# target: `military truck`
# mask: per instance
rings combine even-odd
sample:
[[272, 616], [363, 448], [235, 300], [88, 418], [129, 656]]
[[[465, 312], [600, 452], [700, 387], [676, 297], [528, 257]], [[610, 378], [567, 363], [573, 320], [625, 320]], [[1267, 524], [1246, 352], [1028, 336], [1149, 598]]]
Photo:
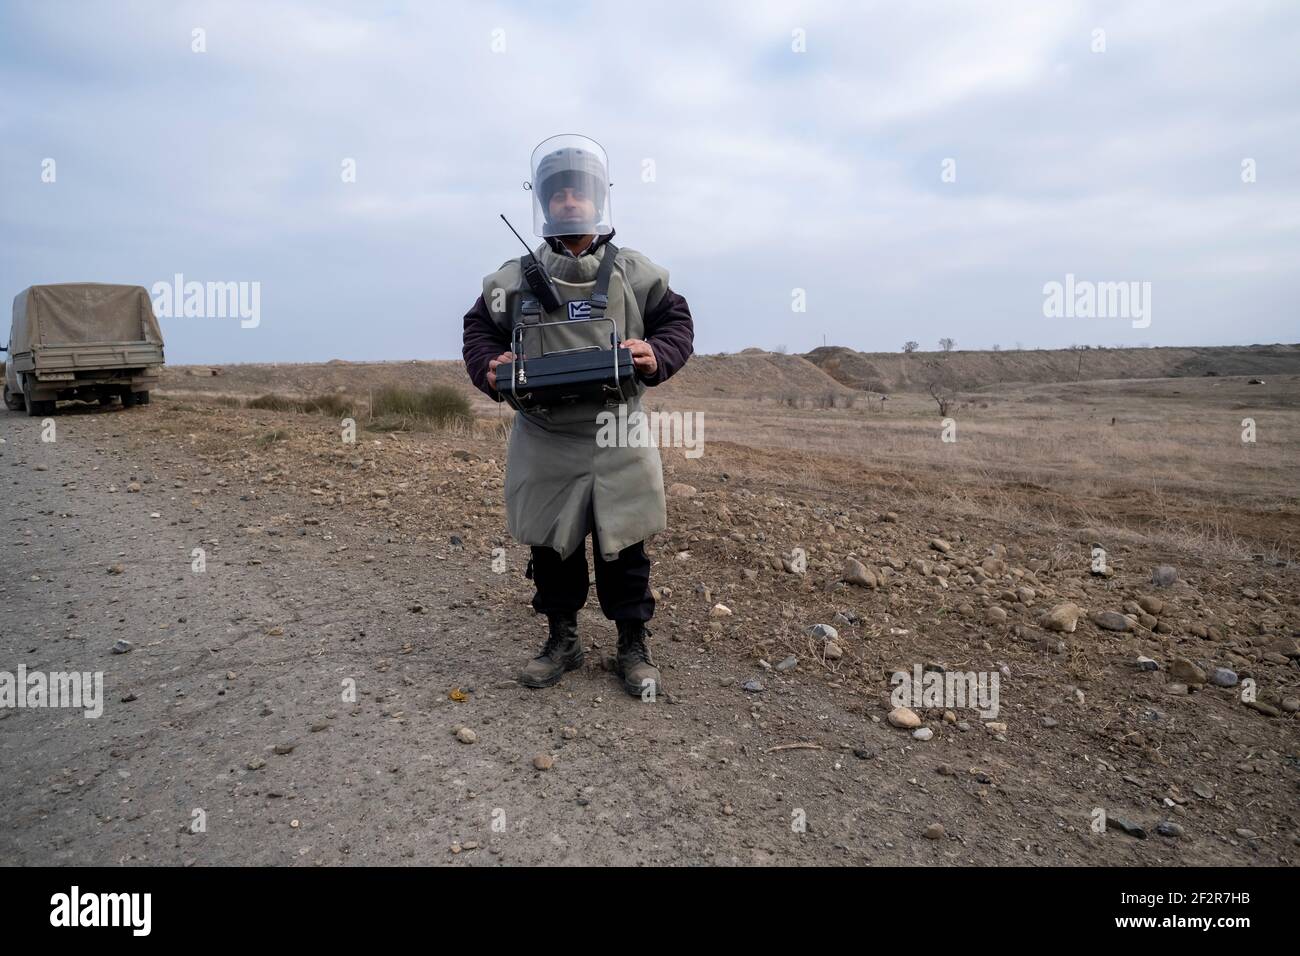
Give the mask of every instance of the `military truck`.
[[77, 399], [108, 404], [118, 397], [125, 407], [149, 403], [150, 388], [156, 384], [164, 358], [162, 337], [147, 290], [139, 286], [81, 283], [32, 286], [15, 296], [9, 343], [0, 350], [9, 352], [2, 395], [7, 408], [34, 416], [54, 414], [56, 401]]

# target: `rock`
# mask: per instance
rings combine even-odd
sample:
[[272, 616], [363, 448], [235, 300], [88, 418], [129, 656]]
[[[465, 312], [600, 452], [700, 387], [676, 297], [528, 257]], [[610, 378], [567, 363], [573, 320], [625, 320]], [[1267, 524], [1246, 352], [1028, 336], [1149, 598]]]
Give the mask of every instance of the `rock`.
[[111, 649], [111, 653], [116, 654], [126, 654], [133, 650], [134, 646], [131, 642], [125, 639], [118, 639], [113, 645]]
[[1138, 599], [1138, 604], [1141, 609], [1149, 614], [1157, 617], [1162, 613], [1164, 606], [1164, 601], [1158, 597], [1150, 596], [1143, 596]]
[[879, 584], [874, 574], [859, 561], [853, 558], [847, 558], [841, 574], [841, 580], [854, 585], [875, 589]]
[[1048, 730], [1058, 726], [1059, 722], [1050, 716], [1044, 716], [1041, 720], [1041, 725]]
[[1184, 829], [1178, 824], [1171, 821], [1161, 821], [1155, 828], [1155, 832], [1159, 835], [1173, 839], [1182, 837], [1184, 834]]
[[246, 766], [248, 770], [253, 771], [259, 770], [266, 766], [266, 761], [259, 757], [249, 760]]
[[919, 727], [922, 722], [921, 718], [911, 709], [904, 707], [899, 707], [891, 711], [888, 715], [887, 720], [893, 726], [905, 729], [914, 729]]
[[1139, 671], [1156, 671], [1160, 669], [1158, 663], [1153, 659], [1143, 656], [1139, 656], [1134, 664]]
[[1057, 605], [1046, 612], [1040, 619], [1040, 626], [1048, 630], [1067, 633], [1074, 633], [1081, 610], [1077, 605], [1069, 602]]
[[280, 755], [286, 755], [292, 753], [296, 747], [296, 744], [291, 742], [287, 742], [283, 743], [277, 744], [273, 747], [273, 753]]
[[1125, 632], [1131, 630], [1132, 622], [1128, 617], [1118, 612], [1106, 610], [1094, 612], [1090, 615], [1090, 619], [1098, 628], [1114, 632]]
[[1160, 587], [1170, 587], [1178, 581], [1178, 573], [1175, 567], [1167, 565], [1162, 565], [1153, 569], [1152, 576], [1152, 581], [1155, 586]]
[[1288, 713], [1295, 713], [1300, 710], [1300, 698], [1292, 697], [1285, 697], [1281, 702], [1281, 711]]
[[1204, 685], [1207, 679], [1205, 671], [1192, 662], [1184, 658], [1175, 658], [1171, 664], [1169, 670], [1170, 676], [1174, 681], [1192, 686]]
[[1189, 691], [1188, 685], [1180, 682], [1172, 682], [1166, 684], [1164, 689], [1166, 694], [1173, 696], [1187, 696]]
[[990, 625], [996, 625], [1005, 624], [1008, 618], [1007, 611], [1001, 607], [995, 606], [990, 606], [985, 613], [985, 622]]
[[929, 547], [934, 550], [946, 554], [951, 551], [951, 547], [950, 543], [943, 539], [939, 538], [934, 538], [929, 541]]
[[764, 685], [757, 678], [750, 678], [741, 684], [742, 690], [752, 693], [758, 693], [764, 691]]
[[1216, 686], [1228, 688], [1235, 686], [1239, 679], [1237, 673], [1230, 669], [1222, 667], [1215, 667], [1209, 676], [1209, 682]]
[[1007, 724], [1003, 722], [988, 722], [983, 725], [986, 731], [992, 734], [1001, 734], [1006, 732], [1007, 728]]
[[843, 655], [843, 650], [834, 641], [828, 641], [824, 647], [824, 655], [827, 660], [839, 660]]
[[806, 629], [807, 636], [817, 639], [829, 641], [833, 641], [838, 639], [838, 632], [833, 626], [821, 623], [812, 625]]
[[981, 560], [980, 569], [987, 575], [991, 577], [1000, 577], [1006, 573], [1007, 567], [1005, 560], [995, 557], [991, 557]]
[[1300, 641], [1295, 638], [1284, 638], [1269, 645], [1268, 652], [1287, 658], [1300, 658]]
[[477, 740], [477, 734], [471, 729], [463, 726], [456, 729], [455, 734], [457, 740], [464, 744], [474, 744]]
[[927, 727], [920, 727], [912, 731], [912, 737], [917, 740], [922, 741], [929, 741], [933, 736], [933, 731]]
[[127, 493], [140, 493], [142, 489], [141, 483], [133, 481], [128, 483], [127, 488]]
[[1036, 596], [1034, 589], [1027, 586], [1016, 587], [1015, 594], [1016, 600], [1020, 603], [1027, 605], [1031, 604]]
[[697, 493], [697, 489], [689, 484], [681, 483], [673, 483], [666, 489], [667, 495], [675, 497], [694, 497]]
[[943, 839], [946, 833], [944, 826], [940, 823], [933, 823], [926, 827], [924, 834], [926, 839], [937, 841]]
[[884, 523], [896, 523], [899, 519], [897, 514], [891, 511], [887, 511], [879, 516], [879, 520]]
[[571, 740], [578, 738], [578, 731], [576, 727], [570, 726], [566, 726], [562, 728], [561, 734], [564, 739]]
[[554, 758], [548, 754], [539, 754], [533, 758], [533, 765], [537, 770], [542, 771], [550, 770], [554, 764]]
[[717, 603], [709, 610], [709, 617], [716, 619], [731, 616], [733, 612], [725, 604]]
[[1275, 718], [1281, 716], [1281, 711], [1276, 707], [1269, 703], [1256, 700], [1258, 701], [1247, 702], [1246, 706], [1250, 707], [1266, 716]]
[[782, 672], [790, 670], [797, 666], [798, 662], [798, 657], [794, 655], [790, 655], [774, 666], [778, 672]]
[[1123, 832], [1138, 839], [1146, 840], [1148, 835], [1145, 829], [1122, 818], [1111, 816], [1107, 818], [1107, 824], [1112, 825], [1119, 829]]

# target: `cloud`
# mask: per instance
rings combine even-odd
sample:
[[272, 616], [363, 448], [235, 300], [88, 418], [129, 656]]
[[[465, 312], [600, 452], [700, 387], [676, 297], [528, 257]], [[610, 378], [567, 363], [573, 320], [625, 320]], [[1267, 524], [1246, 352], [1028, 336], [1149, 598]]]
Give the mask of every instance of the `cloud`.
[[[205, 3], [84, 5], [8, 4], [0, 15], [0, 277], [11, 295], [32, 282], [90, 280], [150, 283], [173, 276], [263, 283], [263, 323], [254, 331], [202, 320], [171, 320], [165, 329], [173, 362], [459, 356], [460, 322], [486, 273], [519, 250], [496, 213], [528, 228], [528, 154], [553, 132], [587, 131], [610, 151], [618, 240], [665, 264], [695, 310], [701, 350], [784, 343], [799, 351], [827, 340], [875, 350], [949, 334], [971, 347], [1018, 340], [1046, 346], [1125, 335], [1042, 319], [1041, 285], [1068, 272], [1101, 280], [1152, 280], [1162, 309], [1141, 340], [1162, 344], [1294, 340], [1293, 302], [1300, 287], [1299, 13], [1284, 3], [1016, 3], [999, 4], [677, 3], [643, 5]], [[791, 313], [791, 289], [806, 289], [809, 313]], [[41, 161], [57, 160], [57, 183], [40, 182]], [[1242, 183], [1241, 162], [1254, 161], [1259, 181]], [[192, 52], [193, 30], [205, 30], [206, 53]], [[1092, 52], [1093, 30], [1105, 30], [1106, 52]], [[343, 161], [355, 161], [356, 183], [342, 182]], [[955, 160], [956, 182], [941, 179], [943, 160]], [[807, 52], [791, 49], [798, 29]]]

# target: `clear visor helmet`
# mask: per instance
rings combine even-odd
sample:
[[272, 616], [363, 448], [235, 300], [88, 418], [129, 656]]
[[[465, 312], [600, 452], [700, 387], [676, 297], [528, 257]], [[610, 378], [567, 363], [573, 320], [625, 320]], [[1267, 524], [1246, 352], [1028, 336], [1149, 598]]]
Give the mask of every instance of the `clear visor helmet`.
[[610, 187], [607, 156], [604, 149], [592, 139], [578, 134], [562, 134], [546, 139], [535, 148], [531, 161], [532, 180], [525, 185], [533, 197], [534, 231], [540, 237], [572, 235], [607, 235], [613, 231], [609, 195]]

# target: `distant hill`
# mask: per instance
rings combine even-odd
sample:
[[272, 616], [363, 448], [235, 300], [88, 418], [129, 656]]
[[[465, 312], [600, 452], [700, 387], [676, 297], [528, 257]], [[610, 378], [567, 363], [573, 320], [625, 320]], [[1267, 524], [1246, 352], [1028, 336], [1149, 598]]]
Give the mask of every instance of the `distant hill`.
[[[721, 399], [789, 399], [816, 402], [830, 398], [840, 405], [865, 391], [888, 393], [925, 390], [938, 372], [949, 388], [967, 391], [1007, 384], [1032, 385], [1094, 380], [1204, 377], [1208, 371], [1224, 376], [1300, 374], [1300, 345], [1233, 347], [1007, 351], [973, 351], [897, 353], [863, 353], [840, 347], [822, 347], [800, 356], [749, 348], [737, 353], [693, 355], [683, 370], [670, 381], [648, 393], [649, 402]], [[383, 383], [419, 388], [437, 383], [462, 389], [485, 406], [492, 405], [472, 389], [460, 360], [359, 362], [335, 360], [324, 363], [230, 364], [213, 369], [207, 366], [167, 366], [162, 373], [163, 390], [250, 396], [268, 391], [300, 396], [340, 391], [362, 396]]]
[[886, 392], [924, 390], [938, 374], [949, 387], [965, 390], [1010, 383], [1037, 384], [1080, 381], [1149, 378], [1199, 377], [1212, 373], [1222, 376], [1300, 374], [1300, 345], [1243, 346], [1064, 350], [1032, 350], [866, 353], [835, 346], [816, 348], [803, 357], [830, 377], [851, 389]]
[[852, 397], [856, 388], [836, 379], [803, 356], [767, 352], [753, 347], [737, 353], [693, 355], [681, 372], [659, 388], [665, 398], [690, 396], [697, 397], [715, 396], [733, 398], [757, 397], [778, 398], [796, 394], [803, 397], [829, 395]]

